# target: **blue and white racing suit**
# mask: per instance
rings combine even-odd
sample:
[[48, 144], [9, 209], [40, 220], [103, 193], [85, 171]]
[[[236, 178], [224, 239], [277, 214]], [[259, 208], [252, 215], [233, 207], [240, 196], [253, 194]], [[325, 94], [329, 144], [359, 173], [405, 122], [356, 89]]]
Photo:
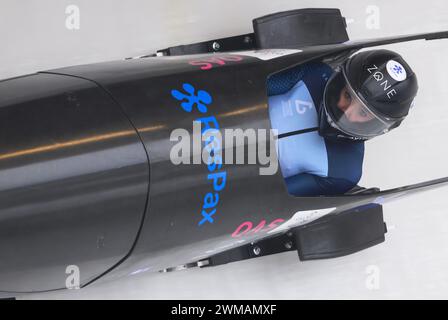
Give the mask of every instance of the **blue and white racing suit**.
[[364, 153], [364, 142], [346, 140], [336, 141], [328, 140], [320, 136], [317, 131], [318, 123], [318, 114], [321, 104], [325, 85], [333, 71], [328, 65], [320, 63], [314, 63], [296, 67], [274, 75], [269, 78], [267, 84], [269, 99], [269, 111], [272, 128], [278, 130], [278, 156], [281, 170], [286, 182], [289, 193], [298, 196], [333, 195], [342, 194], [355, 187], [361, 178]]

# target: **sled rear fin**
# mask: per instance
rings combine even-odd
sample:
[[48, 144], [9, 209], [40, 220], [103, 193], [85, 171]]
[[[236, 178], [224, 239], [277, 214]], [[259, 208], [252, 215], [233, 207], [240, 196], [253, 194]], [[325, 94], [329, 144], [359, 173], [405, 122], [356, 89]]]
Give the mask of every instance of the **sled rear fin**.
[[448, 31], [438, 31], [440, 32], [424, 33], [418, 34], [397, 36], [366, 40], [353, 41], [349, 41], [344, 44], [347, 44], [357, 46], [360, 48], [391, 44], [411, 41], [420, 40], [434, 40], [448, 38]]
[[382, 191], [375, 193], [371, 194], [377, 198], [372, 202], [376, 203], [381, 204], [400, 198], [407, 196], [413, 195], [418, 193], [435, 189], [443, 187], [448, 185], [448, 177], [436, 179], [423, 182], [411, 185], [396, 188]]

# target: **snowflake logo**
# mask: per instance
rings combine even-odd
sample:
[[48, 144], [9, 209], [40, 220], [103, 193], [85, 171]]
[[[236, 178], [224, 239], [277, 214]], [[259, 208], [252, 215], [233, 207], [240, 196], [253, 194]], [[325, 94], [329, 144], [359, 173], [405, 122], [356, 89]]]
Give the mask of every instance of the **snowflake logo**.
[[403, 72], [403, 70], [401, 66], [395, 65], [393, 69], [395, 72], [395, 73], [399, 74]]
[[194, 106], [196, 106], [198, 110], [202, 113], [207, 113], [207, 106], [212, 102], [212, 98], [210, 94], [203, 90], [198, 90], [195, 95], [195, 88], [191, 84], [185, 83], [183, 85], [183, 89], [185, 93], [175, 89], [171, 91], [171, 95], [178, 101], [182, 101], [181, 106], [186, 112], [191, 112]]

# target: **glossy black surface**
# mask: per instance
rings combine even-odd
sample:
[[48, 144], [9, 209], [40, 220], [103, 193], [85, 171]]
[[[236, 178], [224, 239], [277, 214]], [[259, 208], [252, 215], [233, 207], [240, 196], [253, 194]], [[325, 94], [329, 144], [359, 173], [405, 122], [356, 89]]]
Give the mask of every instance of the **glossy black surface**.
[[143, 217], [148, 188], [148, 165], [145, 151], [134, 129], [116, 104], [105, 92], [92, 82], [71, 77], [45, 74], [36, 74], [0, 82], [0, 291], [16, 291], [23, 292], [65, 288], [67, 265], [79, 266], [81, 285], [104, 272], [115, 264], [129, 252], [135, 240]]

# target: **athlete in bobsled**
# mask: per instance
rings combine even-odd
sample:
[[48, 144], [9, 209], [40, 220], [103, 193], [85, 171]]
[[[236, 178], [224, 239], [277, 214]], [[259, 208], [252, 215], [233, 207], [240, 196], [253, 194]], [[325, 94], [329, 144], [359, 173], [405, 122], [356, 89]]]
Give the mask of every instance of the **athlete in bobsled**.
[[278, 130], [278, 156], [282, 173], [290, 193], [297, 196], [334, 195], [346, 193], [355, 187], [361, 178], [365, 141], [388, 132], [399, 126], [411, 108], [418, 89], [416, 76], [410, 67], [399, 54], [386, 50], [373, 50], [355, 54], [334, 69], [324, 63], [309, 63], [275, 74], [268, 79], [269, 110], [272, 127]]

